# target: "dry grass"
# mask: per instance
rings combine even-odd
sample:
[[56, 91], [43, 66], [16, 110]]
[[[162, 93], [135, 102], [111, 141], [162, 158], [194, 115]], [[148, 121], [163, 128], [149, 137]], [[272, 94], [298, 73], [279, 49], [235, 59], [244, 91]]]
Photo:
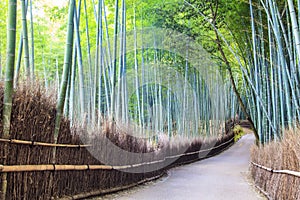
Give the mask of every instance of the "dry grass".
[[[294, 131], [286, 131], [285, 136], [281, 142], [273, 142], [263, 147], [256, 147], [256, 146], [251, 149], [251, 157], [252, 161], [261, 165], [274, 169], [282, 169], [296, 171], [300, 172], [300, 130], [298, 129]], [[290, 175], [271, 173], [253, 166], [251, 166], [251, 173], [256, 185], [257, 185], [269, 194], [273, 199], [284, 200], [291, 200], [300, 199], [300, 178], [295, 177]]]

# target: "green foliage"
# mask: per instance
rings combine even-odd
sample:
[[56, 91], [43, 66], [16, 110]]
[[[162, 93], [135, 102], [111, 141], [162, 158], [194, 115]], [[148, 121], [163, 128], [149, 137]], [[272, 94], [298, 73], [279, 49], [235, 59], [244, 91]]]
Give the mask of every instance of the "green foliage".
[[[170, 28], [181, 32], [190, 36], [198, 42], [220, 63], [221, 59], [216, 45], [213, 31], [207, 22], [192, 8], [186, 5], [183, 0], [167, 0], [163, 1], [159, 0], [127, 0], [127, 30], [133, 30], [134, 8], [136, 11], [136, 23], [137, 29], [152, 26]], [[37, 2], [33, 0], [34, 24], [34, 32], [35, 58], [36, 76], [44, 79], [44, 64], [46, 66], [48, 77], [50, 81], [55, 80], [56, 67], [55, 64], [56, 59], [58, 60], [59, 74], [62, 73], [64, 46], [63, 44], [66, 36], [66, 22], [68, 5], [61, 7], [42, 1]], [[219, 16], [217, 20], [217, 25], [223, 33], [230, 39], [229, 29], [233, 31], [240, 42], [243, 35], [240, 25], [242, 24], [240, 16], [248, 15], [247, 4], [237, 0], [232, 1], [220, 0], [218, 7]], [[87, 1], [87, 6], [90, 40], [90, 48], [93, 56], [96, 46], [96, 22], [94, 12], [94, 6], [91, 1]], [[105, 1], [109, 31], [109, 35], [113, 33], [114, 13], [114, 0]], [[0, 2], [0, 30], [4, 30], [6, 25], [7, 0]], [[211, 6], [214, 10], [215, 5], [208, 1], [200, 1], [192, 3], [198, 8], [209, 16]], [[85, 14], [81, 11], [80, 29], [82, 48], [86, 49], [87, 39], [85, 33]], [[4, 49], [5, 49], [6, 38], [5, 31], [0, 31], [0, 45], [1, 67], [5, 59]], [[19, 36], [21, 28], [19, 22], [17, 30], [17, 35]], [[84, 59], [87, 57], [87, 51], [82, 51]], [[20, 15], [20, 10], [18, 10], [18, 18]], [[233, 58], [229, 56], [232, 62], [234, 62]], [[240, 74], [238, 70], [234, 70], [238, 74]], [[17, 37], [17, 42], [19, 42], [19, 37]], [[95, 1], [96, 5], [99, 2]]]
[[234, 134], [234, 141], [237, 142], [244, 134], [245, 136], [245, 133], [243, 129], [240, 125], [236, 125], [233, 130]]
[[[188, 5], [182, 0], [178, 0], [174, 1], [155, 1], [146, 5], [139, 2], [135, 4], [140, 5], [138, 9], [142, 10], [140, 14], [139, 19], [142, 17], [146, 21], [147, 25], [172, 29], [190, 36], [194, 40], [203, 46], [206, 51], [210, 53], [215, 62], [219, 64], [224, 78], [227, 78], [228, 74], [225, 73], [226, 69], [224, 61], [221, 56], [216, 41], [216, 37], [213, 29], [210, 23], [203, 18], [195, 9]], [[243, 55], [247, 47], [246, 45], [245, 32], [250, 32], [249, 20], [244, 20], [249, 18], [249, 5], [243, 1], [235, 0], [231, 1], [223, 0], [213, 2], [206, 0], [204, 1], [195, 1], [189, 2], [207, 16], [209, 21], [213, 22], [212, 12], [217, 12], [217, 17], [215, 20], [215, 25], [229, 43], [232, 48], [239, 49], [238, 55]], [[222, 43], [226, 55], [231, 64], [232, 69], [234, 76], [238, 78], [238, 87], [243, 94], [243, 78], [237, 61], [226, 45]]]
[[6, 53], [5, 54], [6, 46], [6, 19], [7, 13], [8, 1], [6, 0], [2, 0], [4, 1], [0, 1], [0, 78], [2, 74], [2, 69], [3, 69], [5, 65]]

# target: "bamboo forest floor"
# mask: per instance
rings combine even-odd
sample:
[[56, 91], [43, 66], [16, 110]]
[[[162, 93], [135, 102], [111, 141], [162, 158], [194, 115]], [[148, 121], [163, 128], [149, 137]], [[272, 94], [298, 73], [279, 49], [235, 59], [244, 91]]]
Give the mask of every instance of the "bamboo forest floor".
[[105, 200], [109, 199], [132, 200], [138, 199], [147, 200], [151, 200], [155, 199], [162, 200], [181, 200], [185, 199], [194, 200], [198, 199], [205, 200], [205, 199], [210, 200], [220, 199], [225, 200], [245, 200], [266, 199], [257, 192], [252, 183], [250, 177], [249, 172], [250, 148], [254, 143], [255, 137], [251, 134], [247, 134], [229, 149], [217, 156], [191, 164], [172, 169], [168, 172], [168, 176], [157, 181], [140, 186], [128, 191], [125, 191], [109, 195], [103, 197], [93, 198], [93, 200]]

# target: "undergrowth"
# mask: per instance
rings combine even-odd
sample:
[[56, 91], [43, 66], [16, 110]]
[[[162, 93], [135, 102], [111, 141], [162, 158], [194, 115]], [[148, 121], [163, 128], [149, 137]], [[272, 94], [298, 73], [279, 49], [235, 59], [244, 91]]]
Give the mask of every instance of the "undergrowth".
[[234, 141], [237, 142], [244, 134], [245, 136], [245, 133], [243, 129], [240, 125], [236, 125], [233, 130], [234, 136]]
[[[251, 161], [269, 168], [281, 170], [288, 170], [300, 172], [300, 130], [299, 128], [293, 131], [285, 131], [285, 135], [281, 142], [273, 142], [262, 147], [254, 146], [251, 150]], [[254, 180], [256, 185], [267, 193], [272, 199], [285, 200], [291, 200], [300, 199], [300, 178], [293, 176], [285, 174], [281, 174], [273, 173], [263, 170], [251, 165], [251, 174]]]

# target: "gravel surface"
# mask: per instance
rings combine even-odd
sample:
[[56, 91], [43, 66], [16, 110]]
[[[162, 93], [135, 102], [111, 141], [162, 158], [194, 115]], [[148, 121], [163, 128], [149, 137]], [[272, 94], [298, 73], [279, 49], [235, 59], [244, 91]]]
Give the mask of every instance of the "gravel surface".
[[103, 197], [93, 198], [93, 200], [105, 200], [109, 199], [128, 200], [246, 200], [265, 199], [255, 189], [250, 180], [248, 171], [250, 155], [249, 149], [254, 143], [254, 136], [251, 134], [247, 134], [229, 149], [217, 156], [191, 164], [175, 168], [168, 172], [168, 176], [154, 182], [148, 183], [130, 190], [121, 192]]

